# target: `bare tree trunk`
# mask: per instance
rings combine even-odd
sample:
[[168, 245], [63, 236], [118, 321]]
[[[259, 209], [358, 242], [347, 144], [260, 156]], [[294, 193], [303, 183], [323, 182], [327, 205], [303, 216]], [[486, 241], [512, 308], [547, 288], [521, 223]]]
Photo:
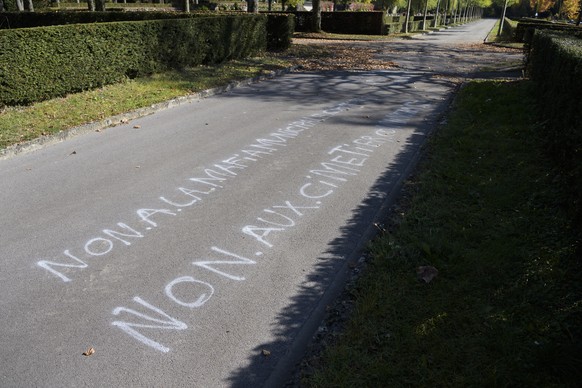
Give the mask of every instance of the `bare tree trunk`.
[[16, 4], [18, 12], [19, 11], [24, 11], [24, 7], [23, 0], [16, 0]]
[[313, 32], [321, 32], [322, 28], [321, 27], [321, 1], [319, 0], [313, 0], [312, 3], [312, 26]]
[[190, 11], [190, 0], [184, 0], [184, 12], [189, 13]]
[[428, 7], [428, 0], [425, 0], [425, 6], [424, 10], [423, 19], [422, 29], [423, 31], [426, 30], [426, 22]]
[[409, 27], [408, 29], [410, 18], [410, 13], [412, 0], [408, 0], [407, 10], [405, 20], [405, 24], [404, 33], [406, 33], [406, 35], [409, 31]]
[[34, 8], [33, 1], [31, 0], [25, 0], [27, 1], [26, 5], [27, 3], [27, 8], [29, 12], [34, 12]]
[[500, 36], [503, 30], [504, 20], [505, 18], [508, 1], [509, 0], [505, 0], [501, 18], [498, 31], [497, 36]]
[[258, 13], [258, 0], [247, 0], [247, 12], [252, 13]]
[[5, 11], [4, 4], [3, 0], [0, 0], [0, 12], [4, 12]]
[[88, 8], [88, 10], [93, 12], [94, 10], [95, 12], [95, 0], [87, 0]]
[[436, 28], [438, 27], [439, 17], [439, 10], [441, 2], [441, 0], [438, 0], [437, 3], [436, 11], [434, 15], [434, 18], [433, 27]]
[[95, 10], [98, 11], [104, 11], [106, 10], [105, 1], [106, 0], [95, 0]]

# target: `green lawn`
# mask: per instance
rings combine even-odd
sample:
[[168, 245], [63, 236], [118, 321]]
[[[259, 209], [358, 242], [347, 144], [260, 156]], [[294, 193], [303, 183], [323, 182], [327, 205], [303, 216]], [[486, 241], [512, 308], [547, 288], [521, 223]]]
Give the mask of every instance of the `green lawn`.
[[[549, 387], [577, 386], [582, 379], [582, 305], [581, 262], [574, 249], [578, 246], [569, 216], [562, 208], [560, 187], [549, 162], [545, 159], [532, 117], [531, 85], [525, 81], [515, 82], [472, 82], [461, 91], [446, 125], [431, 139], [426, 156], [416, 176], [408, 182], [401, 213], [388, 222], [387, 231], [370, 244], [371, 263], [350, 293], [354, 297], [355, 309], [344, 333], [335, 345], [324, 352], [323, 358], [310, 363], [317, 369], [305, 368], [304, 384], [313, 387], [444, 387], [484, 386]], [[440, 272], [429, 284], [419, 280], [416, 273], [419, 266], [433, 266]]]

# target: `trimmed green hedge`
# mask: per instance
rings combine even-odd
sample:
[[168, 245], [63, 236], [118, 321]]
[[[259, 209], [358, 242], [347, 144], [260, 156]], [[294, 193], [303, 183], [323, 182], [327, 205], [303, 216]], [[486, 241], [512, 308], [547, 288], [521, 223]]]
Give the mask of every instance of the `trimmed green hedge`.
[[[111, 11], [101, 12], [75, 11], [57, 12], [9, 12], [1, 14], [0, 29], [28, 28], [45, 26], [113, 22], [192, 18], [225, 16], [214, 12], [194, 12], [190, 13], [178, 12], [154, 12], [150, 11], [120, 12]], [[267, 27], [267, 34], [268, 50], [281, 50], [290, 47], [294, 26], [293, 15], [287, 14], [267, 14], [268, 18]], [[242, 13], [236, 13], [237, 17]]]
[[[383, 17], [385, 13], [373, 11], [375, 12], [321, 12], [322, 22], [322, 30], [331, 33], [381, 35], [385, 33]], [[296, 11], [291, 13], [295, 16], [295, 31], [304, 32], [308, 32], [312, 31], [312, 21], [313, 14], [309, 11]], [[279, 12], [271, 12], [268, 14], [275, 14]]]
[[268, 19], [267, 22], [267, 48], [270, 50], [285, 50], [291, 46], [295, 23], [295, 17], [291, 14], [267, 14]]
[[[405, 17], [397, 16], [386, 16], [384, 11], [372, 11], [370, 12], [322, 12], [322, 30], [326, 32], [333, 33], [363, 35], [385, 35], [403, 32], [404, 28]], [[297, 11], [292, 13], [295, 15], [295, 31], [304, 32], [312, 32], [313, 13], [309, 11]], [[414, 16], [409, 21], [409, 32], [420, 31], [424, 17]], [[427, 17], [427, 26], [431, 25], [433, 17]], [[278, 12], [272, 12], [268, 14], [275, 14]]]
[[124, 12], [120, 11], [91, 12], [87, 11], [50, 11], [48, 12], [6, 12], [1, 14], [1, 20], [0, 29], [28, 28], [35, 27], [60, 25], [94, 23], [132, 21], [157, 20], [162, 19], [180, 19], [196, 17], [201, 17], [219, 16], [213, 12], [197, 12], [193, 13], [175, 12], [141, 11]]
[[384, 18], [384, 12], [380, 11], [366, 12], [322, 12], [322, 29], [327, 32], [334, 33], [373, 35], [381, 35], [385, 33], [383, 18]]
[[399, 22], [394, 22], [392, 23], [386, 23], [385, 26], [385, 30], [384, 30], [386, 35], [395, 34], [402, 32], [403, 27], [403, 23]]
[[228, 59], [249, 56], [265, 50], [267, 43], [266, 28], [267, 18], [262, 15], [250, 15], [232, 16], [224, 16], [132, 22], [85, 24], [10, 30], [0, 30], [0, 105], [26, 104], [120, 81], [126, 77], [133, 77], [167, 69], [211, 63], [217, 63]]
[[521, 42], [528, 44], [530, 43], [533, 36], [535, 30], [543, 30], [566, 31], [582, 31], [582, 27], [566, 24], [557, 23], [553, 23], [546, 21], [528, 21], [520, 21], [515, 29], [515, 37], [516, 41]]
[[514, 40], [516, 35], [516, 25], [514, 21], [506, 17], [505, 16], [503, 25], [502, 36], [507, 39]]
[[565, 32], [545, 31], [537, 30], [533, 36], [529, 58], [528, 73], [536, 85], [538, 101], [537, 110], [544, 125], [544, 131], [543, 135], [547, 143], [549, 153], [561, 168], [563, 176], [571, 190], [571, 202], [577, 214], [578, 220], [582, 226], [582, 101], [581, 93], [582, 89], [582, 33], [574, 34]]

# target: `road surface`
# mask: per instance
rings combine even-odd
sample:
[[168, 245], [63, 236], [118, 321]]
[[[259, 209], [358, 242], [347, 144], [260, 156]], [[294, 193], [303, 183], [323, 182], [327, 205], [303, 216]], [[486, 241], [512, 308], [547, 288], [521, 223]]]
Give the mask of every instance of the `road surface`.
[[[391, 71], [307, 73], [292, 74], [171, 109], [103, 131], [84, 135], [0, 162], [0, 334], [0, 386], [181, 386], [204, 387], [280, 385], [321, 319], [325, 306], [340, 288], [350, 260], [354, 260], [371, 234], [372, 225], [414, 164], [418, 152], [450, 96], [454, 84], [420, 68]], [[475, 33], [481, 41], [493, 22], [462, 27], [464, 39]]]

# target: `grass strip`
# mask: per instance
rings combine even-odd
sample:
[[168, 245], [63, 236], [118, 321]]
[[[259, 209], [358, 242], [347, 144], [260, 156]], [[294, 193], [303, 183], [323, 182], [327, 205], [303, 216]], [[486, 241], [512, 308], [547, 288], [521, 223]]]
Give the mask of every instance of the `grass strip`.
[[271, 56], [232, 61], [214, 66], [202, 66], [176, 71], [171, 71], [142, 78], [133, 79], [119, 84], [111, 85], [98, 89], [49, 100], [24, 107], [5, 107], [0, 112], [0, 149], [34, 139], [41, 136], [53, 134], [70, 128], [161, 102], [181, 96], [224, 85], [237, 80], [242, 80], [269, 73], [289, 66], [289, 61]]
[[[549, 161], [545, 159], [532, 117], [531, 85], [526, 81], [511, 82], [471, 82], [459, 94], [448, 121], [429, 142], [428, 150], [416, 176], [408, 182], [400, 212], [390, 223], [390, 227], [370, 245], [370, 263], [351, 291], [355, 308], [345, 330], [319, 360], [312, 361], [303, 382], [310, 387], [489, 386], [577, 386], [582, 379], [582, 298], [580, 245], [568, 214], [563, 210], [562, 193]], [[428, 283], [418, 279], [418, 266], [434, 266], [439, 275]]]

